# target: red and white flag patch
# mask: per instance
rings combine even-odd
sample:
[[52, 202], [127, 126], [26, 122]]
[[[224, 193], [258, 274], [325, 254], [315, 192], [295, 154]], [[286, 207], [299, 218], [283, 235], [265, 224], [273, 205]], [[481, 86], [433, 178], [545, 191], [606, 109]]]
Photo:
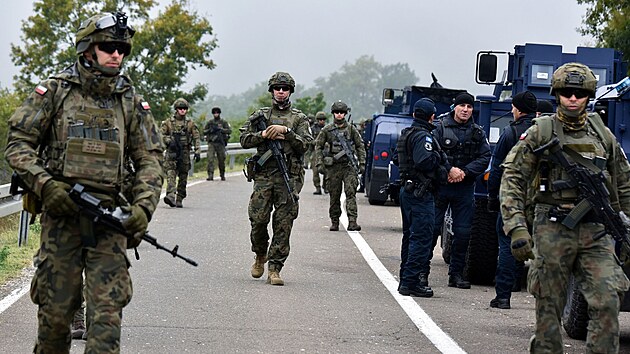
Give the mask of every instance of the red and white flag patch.
[[150, 108], [150, 106], [148, 102], [144, 101], [142, 101], [141, 104], [142, 108], [146, 110], [149, 110]]
[[35, 88], [35, 92], [42, 96], [45, 95], [48, 90], [47, 88], [41, 85], [39, 85]]
[[519, 140], [524, 140], [527, 136], [528, 135], [527, 132], [524, 132], [520, 135]]

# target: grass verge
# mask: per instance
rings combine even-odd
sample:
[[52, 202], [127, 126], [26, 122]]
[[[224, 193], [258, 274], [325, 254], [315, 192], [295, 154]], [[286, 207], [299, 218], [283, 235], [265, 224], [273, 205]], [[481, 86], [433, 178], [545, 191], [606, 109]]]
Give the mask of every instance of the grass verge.
[[40, 236], [41, 228], [39, 223], [37, 222], [30, 226], [29, 231], [27, 244], [19, 248], [17, 238], [20, 213], [17, 213], [0, 219], [0, 284], [3, 284], [7, 281], [20, 275], [23, 268], [31, 265], [33, 256], [39, 247], [40, 241]]

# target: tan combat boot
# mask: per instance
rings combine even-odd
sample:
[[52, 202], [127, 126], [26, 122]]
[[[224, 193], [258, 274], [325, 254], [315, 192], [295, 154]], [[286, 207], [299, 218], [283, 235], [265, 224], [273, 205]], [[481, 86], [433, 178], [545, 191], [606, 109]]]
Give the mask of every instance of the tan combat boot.
[[265, 264], [267, 260], [266, 256], [262, 255], [256, 255], [255, 260], [251, 268], [251, 276], [254, 278], [259, 278], [263, 275], [264, 271], [264, 264]]
[[349, 231], [359, 231], [361, 230], [361, 226], [356, 223], [356, 221], [349, 221], [347, 229]]
[[279, 272], [280, 271], [271, 270], [273, 271], [269, 271], [267, 282], [269, 284], [273, 285], [277, 285], [281, 286], [284, 285], [284, 282], [282, 278], [280, 277]]
[[331, 225], [329, 229], [329, 231], [338, 231], [339, 229], [339, 221], [337, 220], [332, 220]]

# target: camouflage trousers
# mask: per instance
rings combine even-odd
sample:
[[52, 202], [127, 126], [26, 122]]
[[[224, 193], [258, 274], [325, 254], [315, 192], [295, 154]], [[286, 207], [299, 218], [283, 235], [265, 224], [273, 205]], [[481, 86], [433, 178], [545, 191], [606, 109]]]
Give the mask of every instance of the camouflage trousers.
[[191, 167], [191, 162], [189, 157], [189, 153], [186, 153], [179, 170], [177, 168], [177, 161], [167, 158], [164, 162], [164, 170], [166, 175], [167, 185], [166, 194], [169, 196], [174, 196], [176, 195], [182, 199], [184, 199], [187, 195], [186, 189], [187, 185], [188, 172]]
[[608, 236], [593, 241], [593, 236], [604, 229], [601, 224], [582, 222], [572, 231], [559, 223], [550, 221], [548, 215], [549, 205], [537, 204], [535, 211], [535, 217], [533, 229], [534, 253], [536, 257], [532, 262], [528, 275], [528, 291], [536, 298], [536, 329], [530, 345], [530, 352], [535, 353], [563, 353], [561, 329], [561, 318], [566, 302], [568, 281], [572, 274], [587, 302], [590, 320], [588, 325], [587, 350], [593, 353], [617, 353], [619, 348], [619, 326], [618, 319], [621, 293], [629, 288], [630, 283], [615, 258], [613, 240]]
[[69, 353], [71, 342], [70, 326], [74, 316], [81, 305], [83, 286], [85, 281], [85, 299], [87, 306], [87, 319], [88, 337], [85, 347], [85, 353], [118, 353], [120, 349], [122, 310], [129, 302], [132, 296], [132, 284], [128, 269], [130, 264], [126, 255], [126, 239], [124, 235], [117, 234], [98, 226], [94, 229], [97, 240], [97, 247], [82, 247], [78, 217], [53, 218], [45, 212], [41, 219], [42, 228], [40, 248], [34, 258], [34, 264], [37, 268], [31, 284], [30, 295], [32, 300], [38, 307], [38, 334], [34, 353]]
[[[298, 217], [299, 203], [291, 201], [282, 177], [279, 173], [269, 174], [256, 174], [253, 189], [249, 204], [248, 211], [251, 228], [250, 238], [251, 242], [251, 250], [258, 255], [267, 255], [270, 271], [282, 269], [290, 251], [290, 236], [294, 220]], [[290, 175], [290, 181], [294, 194], [298, 195], [304, 185], [304, 171], [300, 163], [299, 173]], [[271, 219], [273, 236], [269, 244], [270, 237], [268, 231], [268, 225]], [[273, 208], [273, 220], [271, 217]]]
[[326, 166], [326, 171], [327, 187], [330, 195], [329, 216], [331, 220], [338, 220], [342, 213], [340, 200], [342, 191], [342, 187], [346, 197], [345, 205], [348, 216], [348, 220], [356, 222], [358, 216], [358, 212], [356, 200], [356, 193], [358, 185], [358, 177], [352, 168], [346, 163], [336, 163], [331, 166]]
[[215, 167], [215, 155], [217, 161], [219, 172], [221, 177], [225, 177], [225, 167], [226, 151], [225, 146], [221, 143], [208, 143], [207, 160], [208, 160], [207, 167], [207, 173], [208, 177], [213, 178]]
[[[316, 189], [321, 187], [321, 183], [320, 172], [318, 168], [317, 167], [317, 157], [315, 153], [313, 153], [311, 159], [311, 166], [313, 174], [313, 178], [312, 176], [314, 186]], [[324, 180], [325, 182], [325, 177]]]

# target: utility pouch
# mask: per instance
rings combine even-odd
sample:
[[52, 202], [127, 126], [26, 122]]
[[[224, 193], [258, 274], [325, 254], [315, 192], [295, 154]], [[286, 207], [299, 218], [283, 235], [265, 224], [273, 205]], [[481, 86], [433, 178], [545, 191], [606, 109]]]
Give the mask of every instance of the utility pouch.
[[246, 159], [245, 162], [245, 167], [243, 170], [245, 176], [248, 182], [250, 182], [255, 179], [255, 175], [257, 170], [257, 164], [259, 157], [257, 156], [253, 156], [251, 157]]
[[42, 212], [42, 205], [41, 201], [35, 194], [31, 192], [28, 192], [23, 195], [22, 200], [23, 209], [33, 215], [36, 215]]
[[69, 138], [67, 144], [66, 155], [64, 161], [63, 176], [67, 178], [82, 178], [94, 181], [113, 184], [117, 182], [121, 161], [121, 151], [118, 143], [93, 139], [75, 138]]
[[82, 214], [81, 214], [79, 218], [79, 224], [80, 228], [81, 240], [83, 247], [96, 247], [97, 242], [94, 231], [94, 224], [93, 220]]
[[325, 166], [332, 166], [334, 161], [333, 157], [329, 156], [327, 156], [323, 158], [323, 162]]

